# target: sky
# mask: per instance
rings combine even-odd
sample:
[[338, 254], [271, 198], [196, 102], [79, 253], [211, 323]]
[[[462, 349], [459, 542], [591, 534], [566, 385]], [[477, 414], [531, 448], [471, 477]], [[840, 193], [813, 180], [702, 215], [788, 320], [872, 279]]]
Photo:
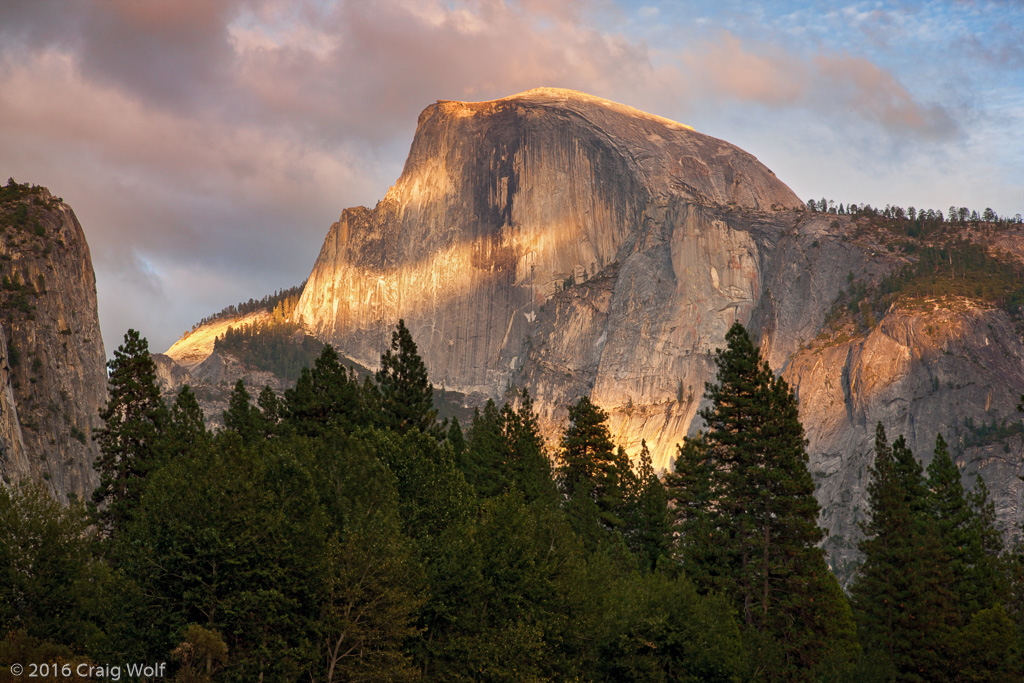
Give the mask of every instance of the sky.
[[755, 154], [802, 198], [946, 210], [952, 204], [1011, 216], [1024, 211], [1024, 5], [1020, 0], [692, 2], [634, 2], [616, 0], [5, 0], [0, 3], [0, 176], [46, 186], [73, 207], [88, 237], [97, 280], [100, 320], [108, 355], [131, 327], [148, 337], [152, 351], [164, 351], [199, 319], [226, 306], [298, 284], [308, 276], [329, 227], [345, 207], [376, 204], [400, 175], [420, 110], [437, 100], [486, 101], [541, 86], [575, 88], [679, 121]]

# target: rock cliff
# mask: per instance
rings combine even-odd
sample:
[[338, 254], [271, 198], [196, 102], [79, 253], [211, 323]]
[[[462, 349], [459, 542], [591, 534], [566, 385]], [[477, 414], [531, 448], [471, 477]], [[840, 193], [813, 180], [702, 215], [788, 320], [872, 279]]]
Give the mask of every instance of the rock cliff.
[[[330, 229], [295, 312], [307, 331], [364, 365], [374, 368], [396, 320], [404, 317], [438, 386], [501, 399], [513, 386], [529, 388], [549, 435], [563, 427], [568, 405], [584, 394], [610, 412], [614, 437], [634, 452], [645, 439], [658, 467], [670, 467], [677, 442], [698, 429], [704, 383], [714, 379], [713, 353], [734, 319], [748, 325], [773, 369], [782, 373], [798, 393], [833, 564], [842, 574], [855, 557], [856, 523], [862, 517], [874, 424], [881, 420], [891, 435], [906, 434], [919, 457], [928, 462], [937, 431], [953, 443], [968, 486], [977, 472], [987, 481], [1005, 529], [1014, 529], [1024, 512], [1019, 481], [1022, 445], [1014, 398], [1023, 391], [1021, 332], [1005, 311], [976, 301], [938, 297], [926, 306], [895, 305], [864, 329], [837, 334], [826, 318], [847, 286], [874, 286], [912, 259], [848, 216], [810, 212], [772, 172], [744, 151], [677, 123], [570, 90], [539, 89], [489, 103], [438, 102], [424, 110], [402, 175], [377, 207], [347, 209]], [[1019, 229], [986, 238], [1019, 262], [1024, 242]]]
[[[514, 382], [534, 386], [553, 415], [576, 390], [557, 378], [549, 391], [528, 358], [547, 335], [548, 316], [576, 301], [583, 310], [563, 311], [557, 332], [574, 365], [589, 357], [594, 372], [576, 377], [605, 405], [632, 400], [651, 405], [675, 396], [680, 380], [701, 392], [711, 350], [737, 316], [747, 319], [760, 294], [759, 251], [747, 223], [769, 220], [792, 223], [803, 203], [752, 155], [683, 125], [605, 100], [566, 90], [539, 89], [497, 101], [481, 103], [439, 102], [424, 110], [403, 174], [375, 209], [349, 208], [331, 228], [298, 305], [296, 316], [310, 332], [363, 365], [375, 367], [398, 317], [407, 320], [436, 384], [460, 391], [498, 397]], [[610, 289], [600, 309], [571, 293], [572, 285], [595, 277]], [[656, 455], [664, 466], [673, 447], [667, 442]]]
[[823, 524], [833, 532], [825, 543], [837, 572], [847, 575], [857, 559], [855, 523], [864, 519], [866, 491], [875, 425], [880, 421], [890, 435], [904, 434], [910, 447], [927, 465], [939, 432], [949, 444], [968, 488], [980, 474], [985, 480], [1003, 523], [1020, 522], [1024, 467], [1021, 422], [1015, 407], [1024, 385], [1024, 348], [1020, 333], [1005, 311], [978, 306], [976, 302], [948, 300], [894, 307], [873, 329], [848, 339], [846, 334], [826, 336], [798, 352], [782, 373], [801, 397], [801, 417], [807, 426], [818, 498], [823, 507]]
[[98, 320], [95, 281], [88, 245], [82, 228], [70, 207], [43, 188], [10, 183], [0, 190], [0, 251], [0, 324], [4, 333], [0, 342], [0, 437], [3, 441], [0, 472], [7, 483], [28, 479], [44, 482], [58, 499], [89, 497], [98, 480], [92, 465], [99, 451], [91, 437], [93, 428], [99, 426], [98, 410], [106, 401], [106, 360]]

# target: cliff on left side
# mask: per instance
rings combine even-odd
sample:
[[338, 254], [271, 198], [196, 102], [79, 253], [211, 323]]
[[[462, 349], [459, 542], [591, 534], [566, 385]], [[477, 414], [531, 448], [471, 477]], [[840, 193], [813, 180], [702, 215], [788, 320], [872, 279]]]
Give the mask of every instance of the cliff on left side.
[[0, 189], [0, 400], [0, 485], [10, 485], [27, 480], [42, 482], [58, 500], [87, 499], [99, 481], [93, 466], [99, 448], [92, 438], [92, 430], [100, 425], [98, 410], [105, 404], [107, 393], [106, 359], [98, 318], [96, 284], [89, 248], [82, 228], [71, 207], [42, 187], [9, 182]]

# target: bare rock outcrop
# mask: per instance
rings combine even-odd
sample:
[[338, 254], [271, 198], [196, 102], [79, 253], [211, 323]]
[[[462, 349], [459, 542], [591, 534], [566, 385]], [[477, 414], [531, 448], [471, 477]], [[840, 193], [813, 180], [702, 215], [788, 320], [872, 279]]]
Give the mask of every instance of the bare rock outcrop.
[[[997, 516], [1005, 522], [1019, 520], [1024, 462], [1020, 423], [1015, 407], [1024, 383], [1024, 343], [1005, 311], [980, 307], [971, 301], [933, 300], [913, 308], [895, 307], [865, 335], [827, 337], [798, 352], [782, 374], [794, 387], [801, 399], [801, 416], [808, 429], [817, 494], [823, 508], [823, 525], [832, 532], [825, 543], [837, 571], [846, 575], [857, 559], [855, 524], [866, 517], [866, 491], [875, 426], [880, 421], [890, 435], [902, 435], [923, 464], [930, 462], [938, 432], [948, 443], [969, 488], [978, 474], [984, 478], [997, 507]], [[1014, 418], [1007, 428], [1002, 422], [1007, 416]]]
[[[331, 228], [296, 309], [297, 319], [314, 335], [363, 365], [375, 367], [397, 319], [406, 319], [436, 384], [459, 391], [499, 397], [514, 384], [533, 389], [545, 416], [557, 421], [582, 389], [605, 407], [644, 406], [615, 427], [638, 445], [640, 434], [683, 435], [697, 405], [668, 408], [681, 382], [699, 396], [708, 377], [709, 355], [734, 319], [748, 320], [761, 292], [761, 252], [749, 224], [771, 233], [793, 224], [803, 203], [752, 155], [681, 124], [605, 100], [567, 90], [539, 89], [489, 103], [438, 102], [424, 110], [402, 177], [374, 209], [349, 208]], [[666, 465], [675, 443], [666, 438], [656, 440], [655, 462]], [[606, 290], [595, 302], [579, 286], [586, 280], [602, 283]], [[589, 369], [566, 384], [568, 370], [583, 363]], [[646, 410], [659, 415], [639, 422]]]
[[0, 313], [4, 335], [0, 376], [0, 436], [4, 441], [0, 472], [9, 483], [29, 479], [44, 482], [58, 499], [87, 498], [99, 480], [92, 466], [99, 449], [91, 437], [93, 429], [100, 426], [98, 411], [106, 400], [106, 360], [98, 320], [95, 279], [86, 237], [72, 209], [42, 187], [7, 185], [2, 210], [4, 226], [0, 236], [0, 273], [3, 281]]
[[164, 354], [183, 368], [187, 370], [197, 367], [209, 358], [214, 351], [217, 338], [223, 336], [231, 328], [237, 329], [247, 325], [254, 325], [266, 322], [271, 316], [270, 312], [265, 310], [258, 310], [245, 315], [227, 316], [205, 323], [186, 333], [167, 350]]

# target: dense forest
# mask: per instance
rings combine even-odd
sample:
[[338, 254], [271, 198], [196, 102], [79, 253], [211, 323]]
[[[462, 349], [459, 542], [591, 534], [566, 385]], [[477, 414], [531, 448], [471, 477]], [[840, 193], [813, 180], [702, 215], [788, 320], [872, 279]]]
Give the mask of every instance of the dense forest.
[[998, 237], [1010, 226], [1020, 226], [1024, 220], [1019, 213], [1012, 217], [1000, 216], [989, 207], [981, 212], [951, 205], [947, 212], [890, 206], [878, 210], [866, 204], [837, 205], [833, 200], [811, 200], [806, 203], [810, 212], [849, 217], [850, 224], [842, 239], [869, 239], [902, 263], [878, 282], [857, 279], [851, 271], [848, 275], [848, 287], [839, 294], [827, 316], [822, 336], [842, 328], [858, 333], [871, 329], [896, 302], [911, 307], [945, 299], [967, 300], [1004, 309], [1015, 319], [1024, 321], [1024, 271], [1019, 258], [1000, 249]]
[[190, 331], [194, 331], [203, 325], [227, 318], [241, 317], [261, 310], [276, 311], [283, 307], [287, 308], [289, 316], [305, 286], [305, 282], [296, 286], [277, 291], [258, 300], [251, 298], [247, 301], [227, 306], [220, 311], [204, 318], [194, 324]]
[[240, 315], [259, 310], [266, 310], [269, 314], [268, 319], [228, 328], [224, 334], [215, 339], [214, 350], [227, 352], [239, 359], [244, 367], [251, 370], [267, 370], [286, 380], [293, 381], [297, 380], [303, 368], [310, 367], [324, 345], [317, 340], [305, 334], [291, 317], [303, 289], [299, 286], [265, 297], [258, 302], [249, 301], [256, 307], [250, 310], [248, 305], [243, 304], [223, 310], [234, 310]]
[[866, 557], [847, 595], [826, 566], [804, 435], [792, 390], [769, 370], [742, 325], [734, 325], [717, 357], [718, 380], [708, 386], [703, 432], [681, 444], [673, 473], [657, 477], [645, 447], [633, 463], [610, 437], [604, 412], [584, 397], [574, 404], [555, 453], [547, 453], [527, 392], [502, 407], [490, 402], [466, 425], [437, 419], [427, 372], [408, 331], [400, 321], [377, 373], [360, 381], [328, 345], [280, 399], [268, 387], [254, 399], [239, 382], [218, 433], [207, 431], [197, 401], [186, 385], [169, 406], [160, 398], [147, 342], [130, 330], [110, 363], [110, 401], [102, 413], [100, 483], [90, 503], [61, 507], [36, 485], [0, 491], [0, 677], [10, 681], [9, 665], [52, 662], [62, 674], [39, 680], [85, 680], [88, 667], [167, 662], [166, 677], [177, 681], [578, 680], [641, 681], [1012, 681], [1024, 676], [1024, 564], [1021, 551], [1004, 552], [984, 486], [966, 491], [941, 437], [927, 472], [900, 437], [891, 442], [879, 426], [861, 549]]

